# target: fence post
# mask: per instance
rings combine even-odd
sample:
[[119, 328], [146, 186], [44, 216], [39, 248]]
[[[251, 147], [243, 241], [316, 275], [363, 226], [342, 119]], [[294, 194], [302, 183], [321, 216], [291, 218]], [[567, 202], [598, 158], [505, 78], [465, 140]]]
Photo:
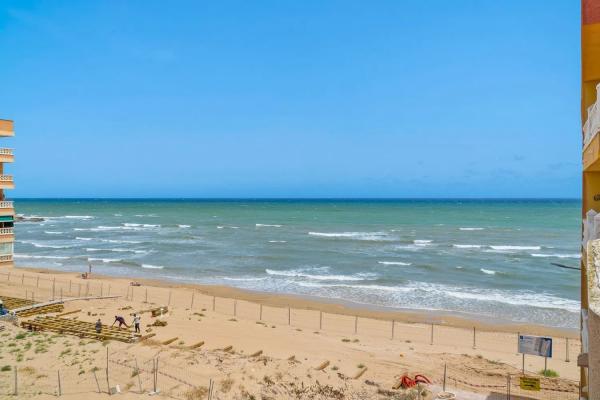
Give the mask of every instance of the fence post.
[[131, 297], [130, 301], [133, 301], [134, 297], [134, 286], [131, 286]]
[[217, 297], [213, 296], [212, 305], [212, 311], [214, 312], [216, 309], [216, 298]]
[[261, 303], [259, 306], [259, 321], [262, 321], [262, 318], [263, 306]]
[[319, 330], [322, 330], [323, 314], [323, 312], [321, 311], [319, 311]]
[[434, 341], [434, 325], [432, 322], [431, 327], [431, 334], [430, 345], [433, 345]]
[[62, 395], [61, 380], [60, 374], [60, 370], [57, 370], [58, 382], [58, 396], [60, 397]]
[[234, 317], [237, 316], [237, 300], [234, 300], [233, 309], [233, 313]]
[[395, 320], [390, 321], [392, 322], [391, 329], [391, 338], [393, 341], [394, 337], [395, 323]]
[[569, 355], [569, 338], [566, 338], [566, 357], [565, 361], [568, 362], [570, 362]]
[[473, 327], [473, 349], [476, 349], [476, 327]]
[[520, 336], [520, 332], [517, 332], [517, 355], [519, 352], [519, 348]]
[[103, 295], [103, 283], [101, 283], [101, 287], [100, 294], [101, 298]]
[[15, 364], [14, 369], [14, 395], [17, 396], [18, 394], [18, 376], [17, 367]]
[[71, 294], [71, 290], [72, 284], [71, 280], [69, 280], [69, 294]]
[[143, 393], [142, 385], [141, 381], [140, 372], [137, 360], [137, 358], [134, 358], [135, 362], [136, 369], [138, 380], [139, 387], [140, 391], [140, 393]]
[[511, 379], [510, 374], [507, 374], [507, 400], [510, 400], [511, 396], [511, 387], [510, 389], [511, 383]]
[[146, 288], [145, 291], [145, 303], [148, 303], [148, 288]]
[[288, 305], [288, 325], [291, 325], [291, 309]]
[[357, 334], [357, 328], [358, 320], [358, 316], [355, 316], [354, 330], [354, 334]]
[[445, 362], [444, 367], [443, 384], [443, 392], [447, 391], [446, 390], [446, 386], [447, 370], [447, 365]]
[[109, 349], [107, 345], [106, 352], [106, 372], [107, 390], [110, 396], [111, 394], [109, 378]]
[[194, 309], [193, 308], [194, 300], [194, 296], [195, 292], [193, 289], [192, 294], [191, 301], [190, 310]]
[[95, 370], [92, 371], [96, 382], [97, 386], [98, 393], [101, 393], [101, 391], [99, 383]]

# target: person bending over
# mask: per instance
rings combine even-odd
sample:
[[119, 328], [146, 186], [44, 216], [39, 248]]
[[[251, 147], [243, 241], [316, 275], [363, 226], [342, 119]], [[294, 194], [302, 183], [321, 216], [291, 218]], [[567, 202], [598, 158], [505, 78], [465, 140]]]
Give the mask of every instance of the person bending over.
[[115, 319], [111, 327], [115, 325], [118, 321], [119, 325], [119, 329], [121, 329], [122, 325], [125, 325], [126, 328], [130, 328], [129, 327], [125, 321], [125, 319], [121, 316], [115, 316]]

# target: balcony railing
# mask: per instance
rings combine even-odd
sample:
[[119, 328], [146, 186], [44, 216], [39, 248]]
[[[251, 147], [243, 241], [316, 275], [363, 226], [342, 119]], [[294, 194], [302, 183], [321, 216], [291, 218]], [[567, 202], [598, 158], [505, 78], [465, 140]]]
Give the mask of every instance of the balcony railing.
[[8, 156], [14, 155], [13, 153], [13, 149], [7, 148], [0, 148], [0, 155], [10, 155]]
[[12, 182], [13, 180], [13, 176], [11, 175], [0, 175], [0, 182]]
[[5, 235], [13, 235], [14, 233], [14, 232], [13, 228], [0, 228], [0, 236]]
[[591, 105], [587, 110], [587, 119], [583, 126], [584, 136], [584, 147], [592, 141], [592, 140], [600, 130], [600, 83], [596, 89], [599, 97], [598, 97], [596, 102]]
[[9, 262], [13, 260], [13, 256], [11, 255], [0, 255], [0, 262]]
[[0, 201], [0, 209], [10, 209], [14, 208], [14, 202], [12, 201]]

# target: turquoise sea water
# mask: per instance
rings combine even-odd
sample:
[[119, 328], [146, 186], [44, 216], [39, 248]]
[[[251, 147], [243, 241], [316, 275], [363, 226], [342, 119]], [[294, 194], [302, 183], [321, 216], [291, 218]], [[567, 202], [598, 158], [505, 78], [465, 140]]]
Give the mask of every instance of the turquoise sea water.
[[564, 200], [297, 200], [144, 200], [16, 200], [18, 214], [44, 217], [44, 222], [17, 222], [15, 251], [17, 265], [39, 266], [58, 270], [83, 271], [89, 260], [98, 273], [146, 277], [210, 284], [222, 284], [255, 290], [325, 297], [379, 307], [434, 310], [489, 318], [572, 328], [577, 327], [579, 302], [579, 272], [553, 267], [550, 262], [579, 266], [580, 202]]

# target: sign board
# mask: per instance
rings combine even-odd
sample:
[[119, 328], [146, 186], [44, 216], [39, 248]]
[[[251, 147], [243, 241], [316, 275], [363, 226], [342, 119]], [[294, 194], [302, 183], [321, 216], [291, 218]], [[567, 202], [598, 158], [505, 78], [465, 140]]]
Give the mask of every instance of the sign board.
[[534, 336], [523, 335], [519, 335], [519, 344], [518, 349], [519, 353], [551, 358], [552, 356], [552, 338], [548, 337]]
[[535, 377], [531, 377], [521, 376], [520, 379], [520, 388], [524, 390], [535, 391], [540, 391], [540, 378]]

